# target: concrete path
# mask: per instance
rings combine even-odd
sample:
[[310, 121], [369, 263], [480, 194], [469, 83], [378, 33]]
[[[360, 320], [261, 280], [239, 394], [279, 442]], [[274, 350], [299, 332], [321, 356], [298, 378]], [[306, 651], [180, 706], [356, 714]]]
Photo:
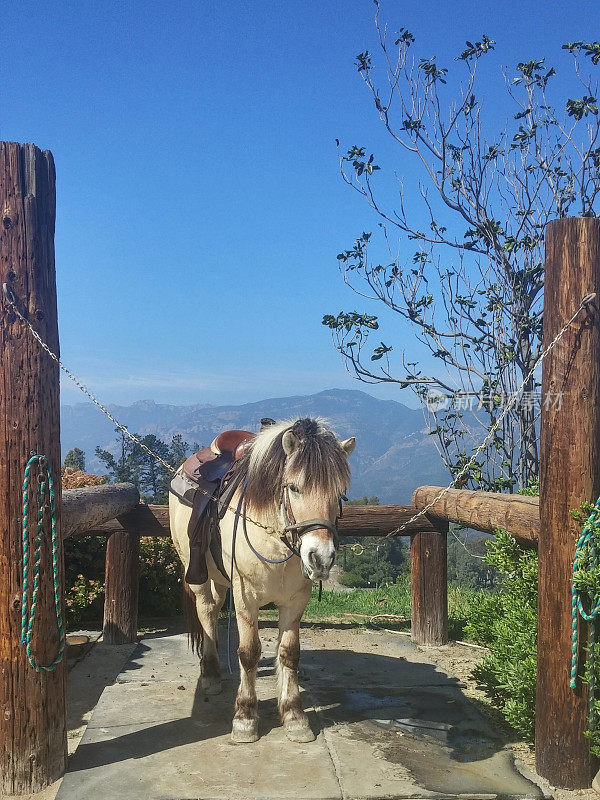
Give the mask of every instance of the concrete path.
[[310, 744], [289, 743], [278, 722], [273, 661], [277, 639], [277, 630], [268, 623], [261, 629], [263, 652], [258, 681], [261, 739], [253, 745], [232, 745], [229, 736], [237, 679], [228, 677], [222, 695], [207, 697], [198, 685], [198, 661], [189, 651], [184, 634], [146, 635], [113, 685], [105, 689], [59, 790], [58, 800], [243, 800], [310, 800], [366, 798], [542, 798], [541, 789], [516, 770], [510, 753], [463, 694], [457, 680], [440, 672], [404, 637], [372, 631], [344, 631], [344, 649], [340, 649], [341, 633], [336, 627], [303, 631], [302, 669], [303, 701], [318, 739]]

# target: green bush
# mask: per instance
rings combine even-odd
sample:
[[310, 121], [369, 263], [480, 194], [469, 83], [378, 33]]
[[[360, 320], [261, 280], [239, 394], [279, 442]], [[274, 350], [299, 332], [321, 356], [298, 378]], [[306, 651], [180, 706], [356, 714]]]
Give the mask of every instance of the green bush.
[[140, 568], [139, 610], [140, 616], [174, 616], [182, 613], [182, 565], [170, 539], [144, 537], [141, 539]]
[[474, 670], [473, 675], [494, 705], [500, 709], [508, 722], [528, 740], [533, 740], [534, 734], [537, 645], [537, 552], [522, 548], [507, 531], [497, 530], [495, 539], [487, 543], [486, 562], [500, 573], [499, 591], [492, 594], [479, 594], [472, 600], [471, 615], [465, 629], [465, 635], [474, 641], [487, 647], [491, 651]]
[[[104, 595], [105, 540], [94, 537], [79, 537], [65, 540], [65, 592], [67, 629], [75, 629], [91, 622], [97, 623], [102, 620]], [[180, 561], [170, 539], [142, 537], [140, 547], [139, 616], [173, 616], [182, 613], [181, 597], [182, 591], [182, 570]]]
[[67, 628], [71, 630], [82, 627], [85, 623], [102, 619], [103, 614], [104, 586], [102, 581], [86, 578], [82, 575], [77, 575], [72, 585], [68, 587], [65, 595]]

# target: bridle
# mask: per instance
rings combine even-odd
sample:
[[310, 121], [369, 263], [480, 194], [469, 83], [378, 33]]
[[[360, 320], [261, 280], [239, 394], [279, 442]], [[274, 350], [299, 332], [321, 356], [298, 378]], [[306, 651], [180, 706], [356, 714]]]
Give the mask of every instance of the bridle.
[[339, 546], [339, 536], [337, 528], [337, 521], [342, 515], [342, 502], [343, 496], [339, 498], [339, 513], [334, 522], [321, 518], [316, 518], [303, 521], [298, 523], [295, 519], [291, 506], [289, 494], [289, 484], [284, 484], [282, 489], [281, 508], [285, 526], [280, 540], [288, 547], [292, 554], [300, 556], [301, 537], [312, 530], [325, 529], [331, 533], [335, 549], [337, 550]]

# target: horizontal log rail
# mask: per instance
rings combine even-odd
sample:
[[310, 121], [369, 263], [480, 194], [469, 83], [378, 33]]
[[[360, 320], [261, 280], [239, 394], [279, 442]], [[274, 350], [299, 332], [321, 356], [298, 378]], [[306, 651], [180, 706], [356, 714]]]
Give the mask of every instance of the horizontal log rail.
[[[343, 515], [337, 524], [341, 536], [371, 537], [385, 536], [396, 528], [408, 522], [417, 512], [416, 507], [408, 505], [356, 506], [346, 505], [343, 509]], [[82, 526], [76, 530], [72, 530], [66, 535], [107, 536], [117, 533], [136, 531], [145, 536], [170, 537], [168, 505], [147, 505], [140, 503], [126, 513], [119, 515], [119, 519], [111, 518], [87, 527]], [[438, 530], [436, 526], [425, 517], [421, 517], [403, 530], [401, 535], [411, 535], [418, 532]]]
[[[490, 534], [498, 528], [505, 528], [519, 541], [530, 546], [536, 546], [540, 527], [538, 498], [468, 490], [452, 489], [433, 505], [430, 511], [409, 524], [410, 519], [433, 500], [442, 491], [442, 487], [421, 486], [413, 494], [413, 505], [345, 506], [338, 524], [341, 537], [383, 537], [402, 525], [407, 525], [399, 534], [409, 536], [416, 533], [437, 531], [443, 521], [455, 523]], [[139, 494], [133, 484], [111, 484], [81, 489], [63, 491], [63, 535], [109, 536], [115, 533], [137, 532], [141, 535], [164, 537], [170, 536], [168, 505], [147, 505], [139, 502]]]
[[98, 526], [131, 511], [139, 505], [140, 497], [137, 489], [132, 483], [120, 483], [116, 484], [105, 484], [97, 486], [63, 490], [62, 495], [62, 526], [63, 538], [94, 529]]
[[[540, 529], [539, 506], [539, 498], [526, 496], [457, 489], [449, 489], [441, 499], [434, 503], [428, 514], [432, 520], [441, 519], [487, 533], [492, 533], [498, 528], [503, 528], [513, 535], [519, 542], [531, 546], [536, 546]], [[413, 502], [416, 508], [421, 509], [428, 505], [443, 491], [443, 487], [429, 486], [421, 486], [413, 494]]]

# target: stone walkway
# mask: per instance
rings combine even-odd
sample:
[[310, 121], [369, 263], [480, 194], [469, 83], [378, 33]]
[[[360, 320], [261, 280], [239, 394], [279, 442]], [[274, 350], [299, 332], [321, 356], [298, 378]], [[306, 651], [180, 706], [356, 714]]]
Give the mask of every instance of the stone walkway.
[[206, 696], [198, 685], [198, 661], [188, 650], [185, 635], [180, 633], [145, 635], [113, 685], [105, 688], [60, 788], [57, 800], [218, 800], [396, 798], [542, 798], [539, 787], [515, 768], [511, 753], [461, 691], [460, 684], [423, 659], [423, 653], [403, 637], [383, 632], [352, 630], [351, 645], [341, 649], [336, 627], [302, 631], [301, 678], [304, 704], [318, 738], [312, 744], [289, 743], [278, 721], [273, 661], [278, 633], [272, 623], [262, 623], [263, 658], [259, 667], [258, 689], [261, 739], [253, 745], [233, 745], [229, 736], [237, 679], [229, 677], [220, 696]]

